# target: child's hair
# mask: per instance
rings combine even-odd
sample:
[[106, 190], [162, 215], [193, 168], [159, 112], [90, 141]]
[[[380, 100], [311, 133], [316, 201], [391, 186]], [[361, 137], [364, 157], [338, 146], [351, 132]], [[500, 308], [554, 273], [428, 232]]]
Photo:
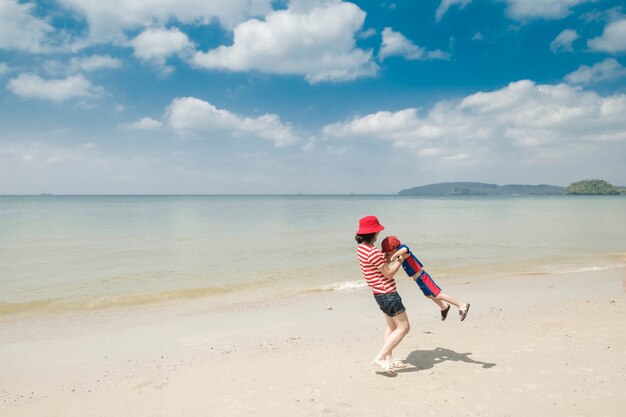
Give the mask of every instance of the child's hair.
[[358, 244], [360, 244], [364, 243], [369, 244], [373, 243], [376, 233], [372, 233], [368, 234], [359, 234], [355, 235], [355, 239]]

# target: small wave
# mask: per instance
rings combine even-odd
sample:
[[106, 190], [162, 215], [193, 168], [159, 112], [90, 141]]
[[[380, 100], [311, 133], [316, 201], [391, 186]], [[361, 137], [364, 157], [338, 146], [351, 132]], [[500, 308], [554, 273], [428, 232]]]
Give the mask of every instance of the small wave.
[[584, 272], [602, 271], [609, 270], [624, 268], [626, 264], [620, 264], [598, 265], [556, 265], [548, 266], [544, 268], [544, 272], [550, 274], [562, 274]]
[[337, 291], [357, 289], [365, 287], [367, 285], [365, 281], [361, 280], [357, 280], [355, 281], [351, 281], [337, 282], [321, 286], [314, 289], [311, 291]]
[[17, 314], [28, 313], [62, 313], [87, 310], [91, 311], [115, 308], [121, 308], [145, 305], [156, 303], [187, 299], [192, 299], [229, 293], [238, 290], [240, 286], [231, 286], [195, 288], [138, 294], [133, 294], [93, 298], [61, 299], [47, 299], [17, 302], [0, 302], [0, 317]]
[[46, 299], [44, 300], [39, 300], [23, 302], [12, 303], [8, 303], [0, 302], [0, 317], [7, 315], [24, 313], [32, 311], [44, 311], [53, 308], [55, 304], [55, 300], [51, 299]]

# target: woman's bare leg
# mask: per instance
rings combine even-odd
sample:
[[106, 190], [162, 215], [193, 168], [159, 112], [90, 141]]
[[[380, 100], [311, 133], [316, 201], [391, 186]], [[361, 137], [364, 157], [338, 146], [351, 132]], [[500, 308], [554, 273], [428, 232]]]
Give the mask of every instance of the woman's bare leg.
[[[387, 322], [387, 328], [391, 328], [391, 331], [385, 339], [383, 346], [373, 360], [373, 361], [379, 365], [383, 365], [387, 357], [391, 355], [392, 350], [401, 342], [404, 337], [410, 330], [410, 326], [406, 312], [404, 312], [392, 317], [385, 315]], [[392, 320], [393, 325], [391, 325], [389, 320]], [[395, 329], [392, 327], [395, 326]]]
[[[384, 333], [384, 337], [383, 341], [386, 342], [386, 341], [391, 334], [397, 327], [397, 326], [393, 319], [385, 314], [384, 315], [386, 322], [386, 328]], [[391, 360], [392, 358], [392, 351], [390, 351], [386, 357], [385, 360]]]

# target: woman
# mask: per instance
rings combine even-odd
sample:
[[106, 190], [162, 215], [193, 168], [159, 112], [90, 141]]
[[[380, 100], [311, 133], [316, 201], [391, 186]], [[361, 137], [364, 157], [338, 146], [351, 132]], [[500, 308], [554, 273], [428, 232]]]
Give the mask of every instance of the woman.
[[383, 346], [373, 360], [374, 364], [389, 374], [395, 374], [394, 368], [407, 367], [404, 363], [399, 360], [392, 358], [392, 351], [401, 341], [410, 329], [408, 318], [400, 297], [396, 290], [395, 281], [393, 277], [402, 265], [402, 261], [398, 259], [389, 264], [385, 264], [385, 258], [381, 251], [373, 245], [379, 234], [384, 228], [375, 216], [367, 216], [359, 219], [359, 228], [354, 237], [358, 244], [358, 258], [363, 276], [373, 293], [374, 297], [383, 313], [386, 321]]

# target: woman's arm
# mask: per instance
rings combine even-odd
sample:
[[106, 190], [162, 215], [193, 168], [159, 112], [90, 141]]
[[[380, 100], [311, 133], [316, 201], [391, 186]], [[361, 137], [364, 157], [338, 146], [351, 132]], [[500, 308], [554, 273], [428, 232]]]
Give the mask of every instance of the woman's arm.
[[400, 268], [402, 264], [402, 260], [400, 258], [393, 261], [388, 264], [384, 264], [379, 267], [379, 269], [384, 276], [391, 279]]

